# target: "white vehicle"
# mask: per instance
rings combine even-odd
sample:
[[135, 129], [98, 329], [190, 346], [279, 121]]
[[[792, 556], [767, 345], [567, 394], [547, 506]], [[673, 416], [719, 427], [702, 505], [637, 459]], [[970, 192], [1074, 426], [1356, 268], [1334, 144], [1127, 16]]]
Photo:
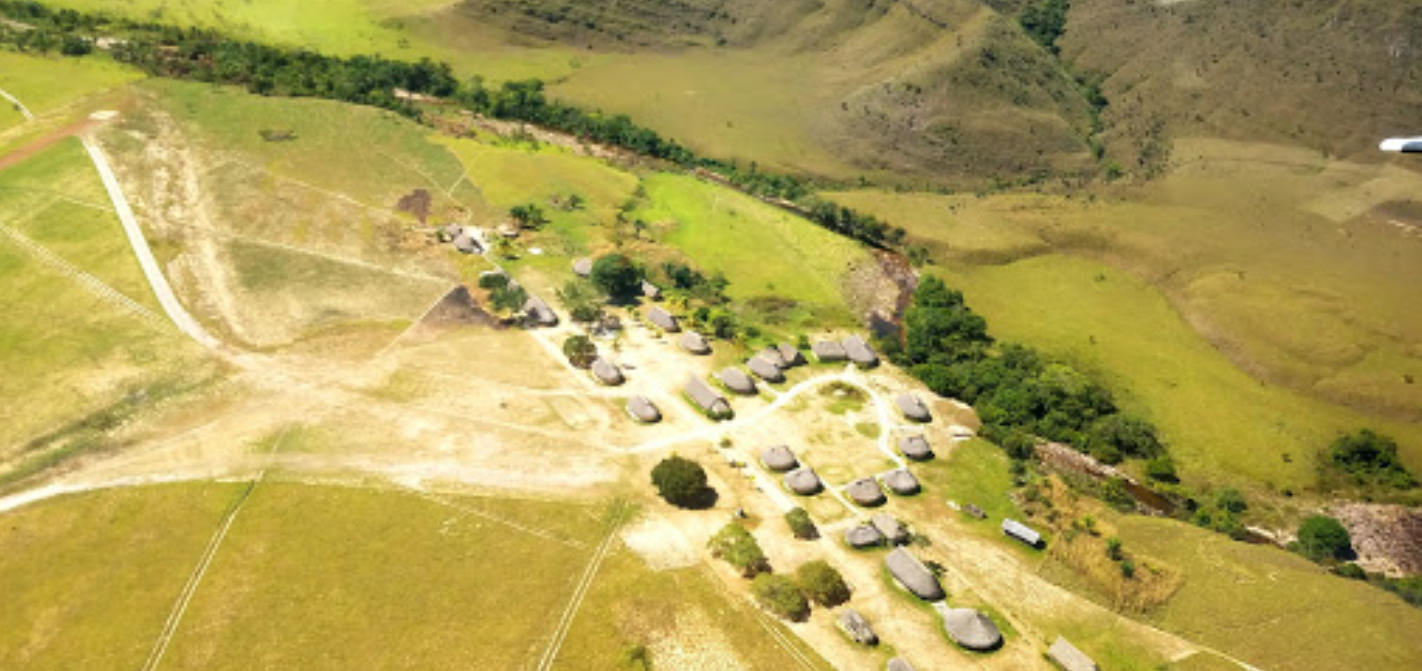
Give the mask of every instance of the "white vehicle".
[[1413, 137], [1411, 138], [1390, 138], [1385, 140], [1380, 143], [1379, 148], [1383, 151], [1406, 153], [1422, 153], [1422, 137]]

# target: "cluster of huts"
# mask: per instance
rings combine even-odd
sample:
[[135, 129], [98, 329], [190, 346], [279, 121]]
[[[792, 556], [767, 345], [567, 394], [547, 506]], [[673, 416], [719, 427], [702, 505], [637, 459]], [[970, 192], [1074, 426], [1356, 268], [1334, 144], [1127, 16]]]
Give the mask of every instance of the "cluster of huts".
[[840, 341], [830, 340], [824, 340], [814, 343], [811, 348], [812, 354], [821, 362], [834, 362], [849, 361], [861, 368], [871, 368], [878, 365], [879, 360], [873, 349], [861, 336], [852, 335]]

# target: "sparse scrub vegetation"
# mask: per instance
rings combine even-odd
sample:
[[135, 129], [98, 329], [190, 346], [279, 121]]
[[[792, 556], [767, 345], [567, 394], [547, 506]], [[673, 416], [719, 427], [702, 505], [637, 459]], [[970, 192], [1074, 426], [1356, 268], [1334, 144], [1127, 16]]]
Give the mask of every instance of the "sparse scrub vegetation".
[[852, 595], [850, 589], [839, 572], [823, 560], [813, 560], [798, 567], [796, 571], [796, 581], [804, 595], [815, 603], [827, 608], [832, 608], [848, 601]]
[[780, 617], [792, 621], [802, 621], [808, 618], [810, 611], [810, 604], [794, 580], [784, 576], [770, 573], [762, 573], [755, 576], [751, 586], [751, 590], [757, 601], [763, 608]]
[[803, 507], [797, 507], [786, 513], [785, 519], [793, 534], [796, 538], [804, 540], [812, 540], [819, 537], [818, 529], [808, 513]]
[[[771, 571], [770, 564], [759, 544], [751, 533], [742, 524], [732, 521], [710, 538], [708, 545], [713, 556], [722, 559], [738, 570], [744, 577], [751, 578]], [[798, 588], [794, 591], [799, 594]]]

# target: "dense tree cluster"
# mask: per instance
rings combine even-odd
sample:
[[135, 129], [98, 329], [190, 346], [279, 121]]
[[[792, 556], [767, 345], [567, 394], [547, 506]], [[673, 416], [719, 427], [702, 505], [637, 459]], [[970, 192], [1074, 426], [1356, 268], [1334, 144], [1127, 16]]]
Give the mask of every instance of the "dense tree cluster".
[[1054, 54], [1059, 53], [1058, 40], [1065, 31], [1067, 22], [1067, 14], [1070, 7], [1070, 0], [1039, 0], [1026, 6], [1018, 16], [1018, 22], [1029, 37]]
[[750, 588], [757, 601], [763, 608], [782, 618], [797, 622], [806, 620], [810, 613], [810, 604], [795, 581], [787, 577], [768, 573], [764, 573], [755, 577]]
[[1391, 437], [1363, 428], [1356, 433], [1341, 435], [1328, 448], [1328, 460], [1332, 467], [1349, 476], [1359, 485], [1379, 485], [1400, 489], [1406, 489], [1415, 486], [1417, 482], [1398, 457], [1398, 446]]
[[808, 513], [803, 507], [797, 507], [786, 513], [785, 519], [795, 537], [804, 540], [813, 540], [819, 536], [817, 527]]
[[1315, 515], [1305, 519], [1299, 527], [1296, 548], [1303, 555], [1317, 562], [1323, 562], [1350, 559], [1353, 553], [1350, 536], [1347, 530], [1336, 518], [1320, 515]]
[[694, 461], [674, 455], [664, 459], [652, 469], [651, 478], [661, 497], [673, 505], [686, 508], [700, 507], [707, 501], [709, 489], [706, 472], [702, 466]]
[[[1108, 390], [1070, 366], [1046, 360], [1031, 348], [1011, 343], [995, 343], [987, 332], [987, 322], [968, 307], [961, 294], [930, 274], [921, 282], [905, 315], [903, 344], [889, 343], [884, 351], [937, 394], [958, 398], [975, 406], [984, 424], [984, 435], [997, 441], [1017, 458], [1030, 456], [1033, 436], [1070, 444], [1110, 464], [1126, 458], [1154, 459], [1165, 454], [1153, 424], [1120, 412]], [[1154, 469], [1161, 479], [1174, 479], [1173, 463], [1161, 462]]]
[[848, 601], [851, 596], [851, 590], [839, 572], [823, 560], [813, 560], [799, 566], [796, 572], [796, 579], [802, 592], [807, 598], [824, 607], [832, 608]]
[[614, 300], [626, 300], [640, 294], [644, 270], [627, 256], [616, 252], [599, 257], [592, 266], [590, 277], [592, 284]]

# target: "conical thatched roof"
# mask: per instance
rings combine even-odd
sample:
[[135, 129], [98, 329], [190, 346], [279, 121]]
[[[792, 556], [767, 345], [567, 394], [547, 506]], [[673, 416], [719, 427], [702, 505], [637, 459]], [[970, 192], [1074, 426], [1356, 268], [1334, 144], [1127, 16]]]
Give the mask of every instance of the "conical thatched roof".
[[838, 625], [850, 638], [859, 643], [872, 646], [878, 644], [879, 640], [869, 623], [860, 613], [851, 608], [847, 608], [840, 615], [838, 619]]
[[903, 415], [910, 420], [920, 422], [926, 422], [931, 421], [932, 417], [927, 407], [916, 395], [907, 392], [900, 395], [896, 398], [896, 404]]
[[871, 523], [874, 528], [879, 531], [890, 544], [897, 545], [902, 545], [908, 542], [910, 537], [908, 530], [892, 516], [887, 514], [878, 514], [871, 517]]
[[851, 547], [860, 548], [881, 545], [884, 541], [883, 535], [872, 525], [868, 524], [858, 525], [845, 531], [845, 540]]
[[990, 618], [976, 609], [961, 608], [949, 609], [944, 615], [944, 627], [950, 637], [960, 646], [972, 650], [991, 650], [1001, 645], [1002, 639], [1000, 631]]
[[848, 358], [858, 366], [862, 368], [870, 368], [876, 366], [879, 362], [876, 354], [866, 341], [858, 335], [854, 335], [847, 338], [842, 342], [842, 346]]
[[660, 289], [649, 281], [643, 280], [641, 283], [641, 291], [643, 296], [651, 300], [659, 300], [661, 295]]
[[755, 394], [757, 390], [754, 381], [743, 371], [738, 368], [733, 367], [729, 367], [722, 370], [717, 376], [720, 381], [726, 388], [735, 393], [745, 395]]
[[913, 460], [920, 461], [931, 459], [934, 455], [926, 439], [921, 435], [914, 434], [901, 436], [899, 440], [899, 450], [906, 457]]
[[882, 478], [883, 484], [896, 494], [903, 495], [909, 495], [917, 493], [920, 489], [920, 483], [912, 473], [906, 469], [896, 469], [884, 474]]
[[813, 470], [807, 467], [802, 467], [785, 475], [784, 481], [787, 488], [800, 495], [811, 495], [820, 491], [822, 487], [821, 480]]
[[646, 423], [653, 423], [661, 420], [661, 414], [654, 404], [644, 396], [633, 396], [628, 401], [626, 405], [626, 410], [635, 420]]
[[917, 559], [900, 546], [893, 550], [885, 559], [886, 566], [897, 581], [912, 593], [926, 601], [940, 601], [946, 596], [936, 577]]
[[777, 445], [765, 449], [762, 453], [761, 459], [765, 466], [771, 470], [783, 472], [796, 468], [799, 464], [797, 459], [791, 450], [786, 445]]
[[805, 360], [799, 349], [788, 343], [781, 343], [775, 347], [779, 353], [781, 358], [785, 365], [791, 367], [804, 364]]
[[666, 332], [671, 333], [680, 332], [680, 327], [676, 318], [660, 306], [651, 308], [647, 313], [647, 319], [656, 326]]
[[583, 257], [583, 258], [576, 259], [572, 265], [572, 269], [575, 274], [582, 277], [587, 277], [592, 273], [593, 263], [590, 258]]
[[682, 335], [679, 341], [680, 347], [687, 352], [698, 355], [704, 355], [711, 353], [711, 347], [704, 337], [697, 333], [692, 331], [688, 331]]
[[886, 499], [882, 490], [873, 477], [857, 479], [847, 485], [845, 491], [851, 500], [862, 506], [875, 506], [883, 504]]
[[842, 345], [836, 341], [822, 341], [812, 344], [812, 352], [819, 361], [824, 362], [834, 362], [846, 360], [847, 356]]
[[771, 346], [765, 348], [758, 353], [758, 357], [762, 358], [766, 361], [774, 365], [779, 369], [789, 368], [789, 364], [785, 361], [777, 347]]
[[473, 238], [462, 231], [453, 238], [453, 246], [460, 252], [466, 254], [474, 254], [479, 252], [480, 248]]
[[887, 665], [886, 671], [917, 671], [907, 661], [898, 657], [890, 659]]
[[762, 354], [748, 360], [747, 367], [758, 377], [769, 382], [780, 382], [785, 379], [781, 369], [774, 363], [764, 358]]
[[599, 357], [592, 362], [590, 368], [592, 373], [597, 380], [606, 385], [621, 385], [624, 381], [624, 377], [619, 367], [602, 357]]
[[523, 307], [524, 312], [530, 321], [537, 325], [546, 326], [552, 326], [557, 325], [559, 320], [557, 314], [541, 299], [535, 296], [529, 295]]

